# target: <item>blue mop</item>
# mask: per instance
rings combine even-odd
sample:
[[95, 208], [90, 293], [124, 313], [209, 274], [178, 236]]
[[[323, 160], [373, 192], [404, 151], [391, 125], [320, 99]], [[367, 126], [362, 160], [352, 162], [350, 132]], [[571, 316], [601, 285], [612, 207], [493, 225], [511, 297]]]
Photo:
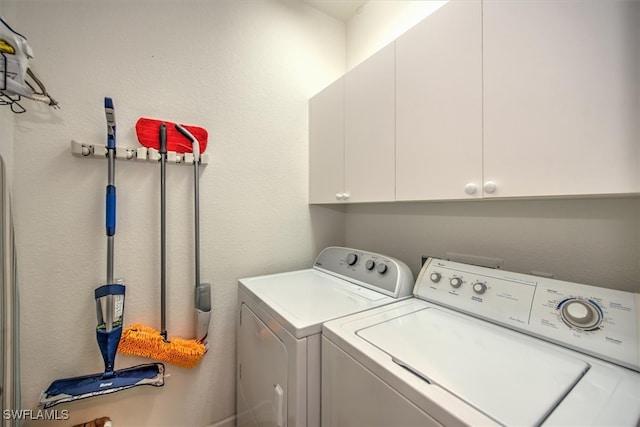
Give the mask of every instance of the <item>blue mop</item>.
[[108, 170], [108, 184], [106, 188], [106, 214], [107, 254], [107, 283], [95, 289], [98, 324], [96, 330], [97, 340], [104, 362], [105, 369], [103, 373], [56, 380], [40, 395], [39, 405], [46, 409], [61, 403], [112, 393], [141, 385], [164, 386], [164, 366], [161, 362], [135, 366], [115, 371], [115, 358], [122, 331], [125, 294], [125, 286], [115, 281], [113, 276], [114, 242], [116, 215], [116, 189], [114, 183], [115, 157], [115, 118], [112, 98], [105, 98], [105, 108], [108, 132], [107, 144]]

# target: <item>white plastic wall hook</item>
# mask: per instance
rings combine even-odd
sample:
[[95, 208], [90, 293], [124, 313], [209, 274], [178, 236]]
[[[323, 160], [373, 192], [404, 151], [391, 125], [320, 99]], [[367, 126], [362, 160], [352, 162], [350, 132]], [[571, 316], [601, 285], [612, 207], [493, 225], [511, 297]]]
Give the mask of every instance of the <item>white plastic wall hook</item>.
[[77, 157], [84, 157], [92, 155], [93, 151], [93, 147], [89, 145], [83, 144], [77, 141], [73, 140], [72, 139], [71, 144], [72, 154]]
[[156, 162], [160, 160], [160, 155], [158, 150], [151, 148], [150, 148], [147, 150], [148, 154], [148, 161], [152, 162]]
[[107, 150], [106, 146], [102, 145], [91, 145], [88, 147], [92, 147], [92, 151], [91, 155], [94, 157], [102, 158], [106, 158], [107, 156]]
[[71, 141], [71, 146], [72, 154], [75, 156], [81, 156], [83, 155], [82, 150], [82, 144], [74, 140]]
[[148, 161], [148, 159], [147, 155], [148, 155], [146, 147], [140, 147], [136, 149], [136, 154], [135, 159], [138, 161]]
[[115, 154], [116, 152], [116, 159], [122, 160], [126, 160], [127, 158], [127, 153], [125, 148], [121, 147], [116, 147]]

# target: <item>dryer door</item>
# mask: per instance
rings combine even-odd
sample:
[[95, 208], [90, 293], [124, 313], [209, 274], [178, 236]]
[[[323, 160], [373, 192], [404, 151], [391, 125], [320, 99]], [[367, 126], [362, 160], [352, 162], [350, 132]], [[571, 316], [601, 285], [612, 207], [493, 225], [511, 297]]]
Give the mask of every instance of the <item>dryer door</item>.
[[244, 302], [240, 307], [241, 312], [238, 330], [238, 397], [238, 426], [247, 426], [282, 427], [286, 426], [287, 402], [287, 370], [288, 360], [286, 347], [265, 324]]

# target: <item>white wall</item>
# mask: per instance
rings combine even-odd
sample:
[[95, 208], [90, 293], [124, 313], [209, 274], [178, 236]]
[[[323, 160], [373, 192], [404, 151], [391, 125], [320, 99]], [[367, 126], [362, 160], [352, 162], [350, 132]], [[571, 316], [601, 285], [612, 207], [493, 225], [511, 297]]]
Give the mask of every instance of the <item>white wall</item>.
[[[199, 426], [225, 419], [235, 414], [235, 324], [237, 281], [239, 277], [309, 267], [321, 247], [344, 242], [344, 215], [340, 209], [307, 206], [307, 99], [342, 74], [345, 68], [344, 25], [298, 2], [217, 0], [116, 2], [97, 0], [16, 2], [16, 28], [27, 36], [37, 56], [33, 67], [62, 107], [59, 111], [28, 101], [28, 113], [15, 118], [15, 204], [21, 293], [22, 385], [24, 409], [35, 409], [39, 393], [55, 379], [97, 373], [104, 369], [95, 339], [95, 308], [92, 291], [105, 279], [104, 192], [107, 176], [107, 161], [71, 157], [70, 139], [105, 144], [106, 136], [103, 96], [111, 96], [115, 102], [118, 146], [138, 146], [133, 126], [139, 117], [153, 117], [203, 126], [209, 130], [210, 163], [201, 170], [202, 279], [213, 283], [213, 317], [210, 332], [210, 350], [197, 369], [187, 370], [166, 365], [169, 376], [163, 389], [145, 387], [59, 406], [69, 410], [72, 418], [57, 425], [69, 425], [108, 415], [116, 426], [152, 425]], [[118, 200], [115, 271], [127, 284], [125, 323], [138, 322], [159, 328], [159, 165], [116, 162]], [[170, 336], [193, 337], [193, 237], [192, 168], [168, 166], [168, 328]], [[117, 355], [117, 368], [146, 363], [146, 359]]]
[[10, 183], [12, 179], [13, 163], [13, 113], [11, 113], [8, 106], [0, 106], [0, 155], [4, 161], [7, 173], [7, 177]]
[[446, 3], [446, 0], [376, 0], [365, 3], [349, 21], [347, 27], [347, 69], [351, 69], [379, 50]]

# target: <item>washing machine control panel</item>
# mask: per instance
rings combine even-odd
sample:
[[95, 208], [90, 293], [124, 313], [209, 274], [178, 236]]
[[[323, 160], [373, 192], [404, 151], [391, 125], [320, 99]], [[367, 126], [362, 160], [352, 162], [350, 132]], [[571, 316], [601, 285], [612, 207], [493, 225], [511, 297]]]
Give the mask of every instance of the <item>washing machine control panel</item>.
[[416, 297], [502, 325], [640, 371], [639, 326], [640, 294], [569, 282], [430, 258], [423, 267], [418, 277], [414, 291]]
[[355, 249], [340, 247], [328, 247], [319, 254], [314, 263], [314, 268], [393, 297], [398, 298], [410, 296], [414, 285], [413, 275], [407, 265], [401, 261], [388, 256], [371, 252]]

